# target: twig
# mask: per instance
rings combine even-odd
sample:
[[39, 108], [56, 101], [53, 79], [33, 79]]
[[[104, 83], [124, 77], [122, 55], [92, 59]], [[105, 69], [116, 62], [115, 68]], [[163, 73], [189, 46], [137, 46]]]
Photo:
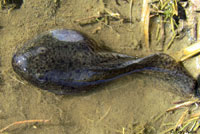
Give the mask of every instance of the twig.
[[100, 15], [96, 15], [94, 16], [90, 16], [86, 18], [78, 19], [73, 22], [79, 22], [92, 19], [96, 19], [96, 18], [100, 17]]
[[132, 12], [133, 4], [133, 0], [131, 0], [130, 3], [130, 24], [132, 24]]
[[151, 120], [151, 122], [154, 122], [152, 123], [156, 122], [164, 116], [166, 115], [166, 112], [164, 112], [156, 116], [154, 116]]
[[111, 105], [106, 112], [97, 122], [97, 124], [100, 122], [107, 116], [111, 109]]
[[1, 129], [0, 128], [0, 133], [2, 133], [8, 129], [9, 128], [13, 126], [27, 123], [37, 123], [41, 122], [45, 123], [49, 121], [50, 120], [26, 120], [22, 121], [18, 121], [11, 124]]
[[107, 125], [104, 125], [104, 127], [106, 127], [108, 129], [117, 133], [124, 134], [125, 132], [125, 128], [123, 126], [122, 130], [117, 130], [119, 129], [112, 128]]
[[12, 76], [11, 75], [7, 75], [10, 77], [14, 80], [24, 85], [25, 85], [25, 83]]

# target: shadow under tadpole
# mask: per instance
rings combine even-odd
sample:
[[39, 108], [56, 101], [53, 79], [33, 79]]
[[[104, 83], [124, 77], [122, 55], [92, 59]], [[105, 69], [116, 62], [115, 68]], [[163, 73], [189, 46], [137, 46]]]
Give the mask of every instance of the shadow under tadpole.
[[195, 97], [196, 97], [200, 98], [200, 73], [197, 78], [196, 91], [195, 89], [196, 93], [195, 91]]

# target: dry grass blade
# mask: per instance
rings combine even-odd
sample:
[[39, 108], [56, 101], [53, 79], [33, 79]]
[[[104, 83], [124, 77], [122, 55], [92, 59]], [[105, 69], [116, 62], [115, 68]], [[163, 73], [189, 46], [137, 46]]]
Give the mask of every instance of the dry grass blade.
[[189, 117], [193, 118], [200, 117], [200, 112], [193, 114]]
[[191, 105], [200, 101], [199, 99], [194, 99], [196, 100], [191, 100], [177, 105], [173, 107], [168, 109], [167, 112], [173, 111], [183, 107], [186, 107]]
[[174, 131], [178, 128], [182, 126], [184, 120], [189, 111], [188, 107], [187, 109], [181, 116], [175, 126]]
[[198, 119], [199, 119], [199, 117], [196, 117], [189, 119], [183, 123], [185, 124], [189, 123]]
[[173, 35], [169, 43], [168, 43], [166, 48], [165, 49], [166, 52], [171, 46], [176, 36], [176, 34], [173, 34]]
[[132, 24], [132, 12], [133, 4], [133, 0], [131, 0], [130, 3], [130, 24]]
[[200, 124], [199, 120], [196, 125], [195, 127], [194, 125], [193, 131], [197, 131], [198, 127], [199, 129], [199, 122]]
[[200, 52], [200, 42], [198, 42], [188, 47], [183, 50], [183, 58], [182, 56], [181, 61], [183, 61], [191, 57]]
[[141, 19], [142, 24], [144, 28], [144, 35], [145, 41], [146, 49], [149, 50], [149, 22], [150, 16], [149, 18], [150, 14], [150, 9], [148, 4], [149, 2], [149, 0], [143, 0], [142, 14]]
[[18, 121], [11, 124], [1, 129], [0, 128], [0, 133], [2, 133], [11, 127], [17, 125], [29, 123], [41, 123], [41, 122], [45, 123], [49, 121], [50, 120], [25, 120], [23, 121]]
[[169, 53], [169, 55], [173, 57], [177, 62], [182, 62], [199, 53], [200, 53], [200, 42], [197, 42], [193, 44], [188, 47], [184, 48], [184, 49], [179, 51], [175, 53]]
[[173, 127], [172, 127], [168, 128], [168, 129], [163, 131], [162, 133], [161, 131], [161, 134], [165, 134], [169, 132], [175, 128]]

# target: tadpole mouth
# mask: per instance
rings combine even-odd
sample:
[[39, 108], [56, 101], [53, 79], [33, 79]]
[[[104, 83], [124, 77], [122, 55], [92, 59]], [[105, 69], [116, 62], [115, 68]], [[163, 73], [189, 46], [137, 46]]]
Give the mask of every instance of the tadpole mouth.
[[25, 56], [21, 55], [14, 55], [12, 59], [12, 65], [15, 72], [26, 72], [27, 70], [27, 58]]

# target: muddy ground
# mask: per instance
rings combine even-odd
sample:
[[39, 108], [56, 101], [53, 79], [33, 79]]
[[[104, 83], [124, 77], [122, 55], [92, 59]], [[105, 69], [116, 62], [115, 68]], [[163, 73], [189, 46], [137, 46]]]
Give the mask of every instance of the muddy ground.
[[[49, 123], [38, 123], [31, 125], [21, 125], [10, 128], [6, 133], [13, 134], [33, 134], [37, 133], [44, 134], [122, 134], [124, 129], [126, 134], [137, 134], [141, 133], [150, 134], [156, 134], [166, 129], [165, 124], [170, 122], [174, 123], [180, 116], [179, 112], [164, 115], [161, 119], [154, 121], [154, 118], [164, 113], [170, 107], [174, 101], [186, 99], [178, 94], [172, 92], [173, 86], [166, 82], [143, 75], [139, 74], [134, 74], [124, 77], [102, 86], [98, 87], [100, 90], [87, 95], [77, 96], [61, 96], [36, 88], [20, 78], [13, 70], [11, 64], [11, 59], [16, 49], [24, 43], [38, 34], [51, 29], [63, 28], [79, 30], [95, 40], [99, 44], [105, 45], [115, 51], [134, 56], [145, 56], [151, 53], [162, 51], [162, 47], [159, 43], [157, 44], [152, 41], [151, 46], [152, 51], [147, 53], [144, 47], [144, 38], [141, 30], [142, 28], [140, 20], [142, 5], [142, 1], [137, 0], [133, 0], [132, 19], [132, 24], [123, 20], [129, 19], [130, 13], [130, 6], [129, 1], [123, 0], [62, 0], [56, 3], [52, 0], [26, 0], [19, 9], [9, 11], [6, 9], [0, 11], [0, 50], [1, 66], [0, 68], [2, 81], [0, 87], [0, 129], [15, 121], [37, 119], [50, 119]], [[102, 12], [106, 8], [112, 11], [120, 13], [122, 20], [118, 20], [112, 21], [107, 25], [101, 22], [82, 26], [80, 23], [86, 18], [98, 15], [98, 12]], [[181, 40], [175, 41], [169, 51], [177, 51], [189, 44], [186, 37]]]

